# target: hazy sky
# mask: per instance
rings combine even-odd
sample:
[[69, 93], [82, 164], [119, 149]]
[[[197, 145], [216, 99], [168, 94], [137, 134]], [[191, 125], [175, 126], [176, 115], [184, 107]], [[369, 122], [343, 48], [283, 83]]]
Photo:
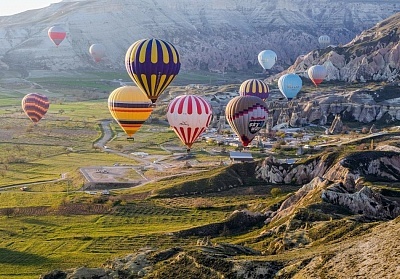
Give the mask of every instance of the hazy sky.
[[10, 15], [25, 11], [27, 10], [40, 8], [45, 7], [53, 3], [61, 2], [63, 0], [0, 0], [0, 16]]

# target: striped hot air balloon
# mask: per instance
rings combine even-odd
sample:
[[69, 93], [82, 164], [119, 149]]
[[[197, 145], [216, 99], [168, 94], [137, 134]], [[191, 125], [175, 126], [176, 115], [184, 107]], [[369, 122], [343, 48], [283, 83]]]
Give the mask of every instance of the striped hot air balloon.
[[170, 102], [168, 107], [167, 116], [168, 122], [182, 142], [188, 147], [188, 153], [192, 145], [199, 136], [210, 124], [212, 116], [212, 110], [210, 105], [201, 97], [193, 95], [185, 95], [177, 97]]
[[227, 120], [229, 124], [233, 130], [237, 135], [244, 146], [248, 146], [248, 145], [254, 138], [266, 123], [268, 112], [267, 106], [265, 102], [259, 98], [254, 96], [237, 96], [229, 101], [226, 107], [225, 115]]
[[179, 72], [181, 64], [178, 52], [174, 46], [170, 43], [159, 39], [142, 39], [132, 44], [126, 53], [125, 60], [126, 69], [130, 77], [136, 84], [148, 97], [154, 104], [159, 96], [173, 80]]
[[66, 32], [61, 26], [57, 25], [56, 25], [49, 28], [48, 33], [49, 38], [51, 39], [56, 46], [60, 46], [58, 45], [64, 40], [66, 36]]
[[330, 37], [327, 35], [322, 35], [318, 38], [318, 42], [322, 48], [325, 48], [329, 46], [330, 44]]
[[49, 102], [48, 98], [44, 95], [43, 95], [36, 93], [30, 93], [25, 96], [22, 100], [22, 108], [23, 110], [30, 119], [35, 123], [39, 122], [46, 113], [48, 110], [49, 106]]
[[239, 92], [240, 96], [255, 96], [260, 98], [265, 101], [268, 98], [269, 94], [269, 89], [268, 85], [264, 82], [260, 80], [254, 79], [250, 79], [245, 81], [240, 85]]
[[326, 68], [322, 65], [315, 65], [311, 67], [310, 67], [307, 72], [309, 77], [316, 87], [324, 80], [327, 74], [327, 72]]
[[142, 125], [149, 117], [153, 110], [151, 101], [147, 97], [138, 87], [134, 86], [125, 86], [116, 89], [111, 93], [108, 99], [108, 107], [110, 112], [113, 117], [124, 131], [130, 138], [139, 130]]

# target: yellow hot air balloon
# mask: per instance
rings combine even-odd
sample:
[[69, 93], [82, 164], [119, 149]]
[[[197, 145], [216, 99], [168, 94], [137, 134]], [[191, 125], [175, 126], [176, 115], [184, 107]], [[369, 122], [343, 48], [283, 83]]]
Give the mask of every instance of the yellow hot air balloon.
[[108, 99], [108, 107], [110, 112], [113, 117], [124, 131], [130, 138], [138, 131], [144, 122], [148, 119], [152, 112], [153, 108], [152, 103], [148, 98], [138, 87], [134, 86], [124, 86], [114, 90], [110, 95]]

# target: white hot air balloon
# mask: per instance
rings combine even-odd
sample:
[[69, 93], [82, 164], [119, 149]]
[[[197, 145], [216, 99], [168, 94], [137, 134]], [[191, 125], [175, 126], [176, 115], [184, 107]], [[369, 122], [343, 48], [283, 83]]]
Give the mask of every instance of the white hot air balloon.
[[89, 52], [90, 54], [96, 62], [102, 61], [100, 60], [104, 57], [105, 57], [106, 50], [103, 44], [92, 44], [89, 49]]
[[275, 52], [271, 50], [263, 50], [265, 51], [261, 51], [258, 55], [258, 60], [261, 66], [266, 70], [268, 70], [272, 68], [276, 62], [277, 60], [277, 56]]

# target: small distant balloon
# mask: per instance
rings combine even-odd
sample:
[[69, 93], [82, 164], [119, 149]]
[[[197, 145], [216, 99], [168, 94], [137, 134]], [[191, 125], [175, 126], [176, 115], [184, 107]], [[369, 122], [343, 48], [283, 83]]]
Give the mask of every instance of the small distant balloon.
[[89, 49], [89, 52], [92, 57], [95, 61], [95, 62], [99, 62], [101, 61], [104, 56], [105, 58], [106, 49], [103, 44], [92, 44]]
[[212, 116], [212, 108], [205, 99], [199, 96], [191, 95], [182, 95], [184, 96], [179, 96], [172, 100], [169, 104], [167, 112], [167, 118], [170, 125], [182, 142], [182, 143], [186, 145], [189, 151], [193, 144], [200, 135], [210, 124]]
[[255, 96], [260, 98], [265, 101], [268, 98], [269, 94], [269, 89], [268, 85], [264, 82], [260, 80], [254, 79], [250, 79], [245, 81], [240, 85], [239, 92], [240, 96]]
[[110, 112], [113, 117], [124, 131], [130, 138], [139, 130], [142, 125], [150, 116], [153, 110], [152, 103], [147, 97], [138, 87], [134, 86], [124, 86], [116, 89], [109, 95], [108, 102], [108, 107]]
[[66, 32], [61, 26], [57, 25], [49, 28], [48, 33], [49, 38], [51, 39], [56, 46], [59, 46], [61, 42], [65, 39], [66, 35]]
[[275, 52], [271, 50], [263, 50], [265, 51], [261, 51], [258, 55], [258, 60], [260, 64], [264, 69], [265, 70], [271, 69], [273, 67], [277, 60], [277, 56]]
[[302, 81], [300, 77], [296, 74], [290, 73], [292, 74], [286, 74], [282, 76], [278, 79], [278, 87], [282, 94], [289, 100], [291, 100], [296, 97], [296, 96], [301, 89], [302, 87]]
[[318, 40], [319, 43], [322, 48], [325, 48], [329, 46], [330, 44], [330, 37], [327, 35], [323, 35], [319, 37]]
[[125, 63], [126, 69], [130, 77], [136, 84], [148, 97], [154, 104], [158, 98], [178, 74], [181, 66], [179, 54], [176, 48], [171, 43], [158, 39], [152, 39], [144, 39], [137, 41], [130, 46], [125, 55]]
[[249, 144], [263, 127], [266, 122], [268, 114], [267, 106], [265, 102], [259, 98], [254, 96], [237, 96], [229, 101], [226, 107], [225, 114], [228, 122], [232, 129], [237, 135], [244, 146], [248, 146]]
[[22, 100], [22, 108], [26, 115], [35, 123], [39, 122], [46, 113], [48, 110], [49, 106], [49, 102], [48, 98], [44, 95], [36, 93], [30, 93], [25, 96]]
[[307, 72], [309, 77], [316, 87], [324, 80], [327, 74], [327, 72], [326, 68], [322, 65], [315, 65], [311, 67], [310, 67]]

